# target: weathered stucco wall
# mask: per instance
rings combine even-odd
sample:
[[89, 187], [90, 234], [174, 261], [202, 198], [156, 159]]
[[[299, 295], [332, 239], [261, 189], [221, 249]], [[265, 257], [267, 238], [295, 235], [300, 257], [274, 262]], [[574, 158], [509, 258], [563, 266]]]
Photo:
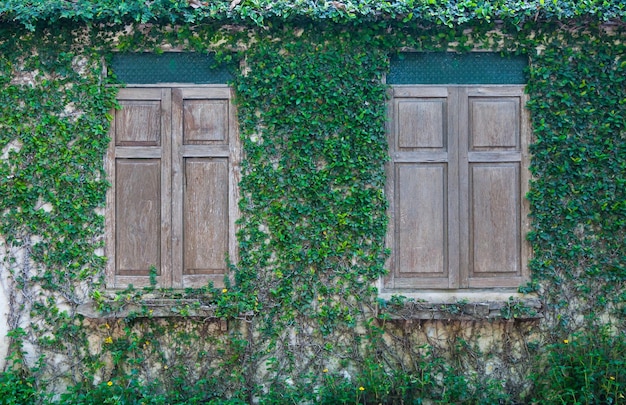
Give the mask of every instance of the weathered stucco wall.
[[8, 341], [7, 334], [9, 330], [8, 325], [8, 320], [9, 308], [8, 297], [6, 290], [7, 281], [5, 275], [8, 270], [4, 267], [0, 267], [0, 369], [3, 369], [5, 364], [8, 351]]
[[[622, 305], [623, 282], [617, 269], [623, 264], [618, 228], [606, 250], [599, 232], [604, 225], [600, 211], [578, 220], [591, 236], [587, 239], [582, 225], [560, 231], [563, 223], [592, 198], [575, 188], [590, 175], [573, 170], [587, 159], [600, 159], [591, 166], [617, 172], [625, 150], [601, 134], [608, 147], [583, 157], [579, 145], [588, 117], [554, 124], [556, 135], [546, 129], [552, 116], [567, 117], [575, 112], [571, 99], [589, 84], [593, 61], [564, 75], [565, 91], [540, 88], [557, 76], [563, 59], [572, 62], [580, 56], [572, 50], [598, 38], [561, 43], [560, 35], [546, 34], [543, 52], [553, 52], [531, 69], [537, 94], [529, 94], [539, 124], [534, 127], [536, 161], [528, 201], [534, 198], [534, 221], [528, 237], [539, 258], [528, 256], [534, 270], [529, 285], [447, 291], [400, 288], [407, 296], [379, 295], [372, 287], [383, 277], [385, 219], [384, 164], [386, 155], [384, 71], [391, 48], [374, 49], [359, 36], [340, 29], [326, 36], [299, 28], [270, 34], [230, 27], [232, 36], [246, 43], [245, 73], [233, 89], [239, 101], [238, 134], [250, 150], [242, 178], [242, 232], [238, 236], [240, 258], [230, 268], [236, 283], [185, 291], [159, 288], [147, 281], [144, 289], [109, 290], [104, 286], [105, 263], [102, 252], [105, 175], [103, 168], [114, 88], [106, 85], [100, 49], [82, 58], [83, 49], [55, 49], [41, 56], [33, 49], [19, 56], [31, 66], [41, 66], [41, 72], [15, 70], [6, 91], [18, 100], [5, 101], [5, 111], [19, 110], [14, 121], [30, 119], [11, 133], [37, 152], [22, 151], [20, 140], [7, 142], [2, 156], [8, 161], [11, 147], [19, 158], [1, 169], [36, 173], [15, 186], [28, 190], [14, 198], [30, 207], [25, 222], [20, 209], [0, 211], [21, 234], [14, 238], [33, 243], [15, 253], [19, 260], [0, 260], [0, 369], [7, 370], [9, 320], [23, 330], [24, 365], [32, 367], [36, 381], [55, 381], [45, 389], [61, 391], [67, 386], [86, 392], [120, 386], [132, 393], [198, 390], [223, 399], [235, 394], [253, 401], [264, 395], [310, 395], [323, 385], [343, 384], [357, 393], [394, 381], [419, 391], [420, 398], [437, 397], [444, 403], [460, 402], [468, 396], [494, 403], [497, 395], [522, 398], [541, 354], [556, 344], [567, 345], [574, 333], [608, 322], [602, 314]], [[606, 200], [592, 209], [608, 210], [618, 219], [620, 180], [598, 173], [592, 184], [603, 184]], [[603, 39], [608, 44], [603, 69], [619, 77], [626, 65], [616, 41]], [[615, 100], [605, 125], [594, 126], [623, 131], [621, 95], [613, 95]], [[304, 168], [298, 164], [322, 149], [333, 152]], [[591, 263], [591, 252], [608, 253], [610, 260]], [[353, 71], [370, 64], [378, 66], [355, 80]], [[594, 118], [594, 104], [584, 99], [578, 103]], [[558, 187], [551, 186], [570, 172], [578, 174]], [[423, 49], [450, 49], [434, 40]], [[615, 295], [611, 306], [601, 301], [607, 291]], [[463, 47], [456, 36], [465, 34], [450, 31], [450, 42]], [[362, 92], [351, 98], [345, 95], [365, 82]], [[321, 128], [314, 135], [307, 131], [309, 121]], [[597, 84], [588, 94], [596, 93], [611, 86]], [[372, 159], [358, 167], [355, 156]], [[422, 45], [423, 37], [411, 43], [412, 50]], [[616, 316], [613, 330], [624, 331]], [[372, 203], [361, 218], [356, 211]], [[586, 139], [589, 151], [599, 141]], [[562, 250], [569, 263], [550, 249]], [[155, 33], [147, 42], [164, 40]], [[568, 155], [555, 162], [567, 145]], [[582, 262], [573, 255], [586, 250]], [[343, 164], [346, 173], [333, 179]], [[332, 75], [343, 78], [328, 86]], [[445, 398], [441, 386], [454, 393]], [[265, 186], [268, 194], [253, 194]], [[379, 172], [372, 180], [367, 170]], [[331, 198], [338, 205], [324, 206]], [[538, 48], [527, 43], [529, 53]], [[552, 239], [551, 232], [565, 239]]]

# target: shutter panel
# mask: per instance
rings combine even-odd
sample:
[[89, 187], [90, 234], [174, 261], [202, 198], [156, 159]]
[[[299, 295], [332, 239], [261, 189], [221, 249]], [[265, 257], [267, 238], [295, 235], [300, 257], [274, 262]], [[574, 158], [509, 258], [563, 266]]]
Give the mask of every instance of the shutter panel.
[[145, 286], [150, 284], [150, 270], [153, 265], [157, 272], [157, 282], [162, 286], [169, 286], [171, 277], [169, 257], [170, 243], [170, 137], [171, 126], [170, 115], [171, 103], [168, 89], [121, 89], [118, 96], [121, 109], [114, 112], [114, 118], [111, 128], [111, 145], [108, 152], [106, 165], [110, 178], [111, 187], [107, 195], [107, 205], [114, 208], [107, 210], [107, 254], [110, 258], [107, 271], [107, 287]]
[[463, 146], [460, 156], [461, 194], [468, 197], [460, 200], [461, 214], [461, 273], [462, 287], [517, 287], [522, 283], [525, 264], [524, 258], [523, 224], [524, 220], [522, 206], [526, 179], [522, 175], [525, 165], [524, 121], [522, 117], [523, 95], [521, 87], [470, 87], [463, 90], [460, 118], [460, 142]]
[[391, 114], [391, 131], [393, 135], [390, 140], [391, 160], [389, 172], [391, 221], [388, 239], [393, 251], [390, 261], [390, 274], [385, 280], [385, 288], [452, 288], [457, 282], [458, 252], [457, 185], [458, 170], [456, 162], [457, 148], [456, 140], [449, 135], [456, 130], [456, 123], [450, 113], [456, 109], [457, 97], [456, 91], [441, 87], [403, 87], [394, 87], [394, 99]]
[[161, 165], [159, 159], [116, 159], [116, 214], [115, 218], [116, 228], [116, 275], [129, 276], [148, 276], [150, 266], [159, 267], [161, 255], [160, 236], [161, 203], [160, 199], [161, 191]]
[[446, 164], [405, 164], [399, 163], [396, 168], [397, 194], [397, 215], [400, 229], [397, 233], [398, 259], [398, 277], [433, 277], [448, 278], [447, 257], [446, 209], [444, 209], [447, 195], [445, 188], [446, 180]]
[[173, 89], [174, 160], [173, 167], [174, 196], [173, 213], [174, 240], [173, 263], [174, 269], [181, 269], [180, 274], [175, 274], [174, 285], [180, 287], [200, 287], [211, 281], [217, 286], [221, 286], [226, 272], [226, 255], [235, 256], [235, 241], [229, 236], [234, 234], [234, 214], [236, 199], [234, 192], [235, 173], [232, 168], [237, 138], [231, 131], [234, 126], [234, 116], [230, 103], [230, 89], [224, 88], [189, 88]]
[[214, 274], [225, 274], [225, 256], [228, 251], [228, 158], [185, 158], [184, 171], [185, 182], [183, 192], [183, 210], [184, 214], [183, 223], [183, 275]]

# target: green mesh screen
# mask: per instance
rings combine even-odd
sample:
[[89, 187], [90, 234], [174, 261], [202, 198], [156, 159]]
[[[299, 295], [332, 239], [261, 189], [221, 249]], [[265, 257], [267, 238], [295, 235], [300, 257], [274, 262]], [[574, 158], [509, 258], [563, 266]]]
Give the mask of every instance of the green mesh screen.
[[502, 56], [498, 53], [478, 52], [462, 54], [450, 53], [402, 53], [391, 58], [390, 72], [387, 76], [387, 84], [526, 84], [525, 69], [529, 63], [525, 56]]
[[227, 83], [232, 77], [225, 65], [216, 65], [213, 55], [193, 53], [170, 52], [161, 54], [147, 53], [121, 53], [113, 55], [111, 66], [111, 70], [120, 82], [130, 84], [182, 83], [207, 84], [220, 84]]

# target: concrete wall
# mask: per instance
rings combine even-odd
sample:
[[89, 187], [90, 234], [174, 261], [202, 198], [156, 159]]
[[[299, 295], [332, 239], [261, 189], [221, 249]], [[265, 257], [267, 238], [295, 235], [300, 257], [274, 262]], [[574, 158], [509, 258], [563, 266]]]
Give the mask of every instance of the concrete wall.
[[0, 370], [4, 369], [6, 362], [6, 357], [8, 353], [8, 340], [6, 336], [8, 332], [8, 321], [9, 307], [7, 285], [7, 278], [6, 278], [8, 271], [2, 262], [0, 262]]

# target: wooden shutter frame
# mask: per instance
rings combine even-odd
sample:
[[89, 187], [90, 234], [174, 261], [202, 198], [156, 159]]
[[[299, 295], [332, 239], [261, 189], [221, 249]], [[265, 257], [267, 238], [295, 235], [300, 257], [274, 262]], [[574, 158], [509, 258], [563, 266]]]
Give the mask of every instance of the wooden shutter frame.
[[[173, 105], [178, 106], [173, 111], [173, 127], [176, 128], [172, 152], [174, 164], [172, 170], [173, 184], [182, 184], [174, 190], [172, 215], [174, 231], [173, 248], [172, 252], [174, 273], [173, 278], [173, 287], [180, 288], [199, 287], [211, 282], [218, 287], [224, 286], [223, 279], [226, 273], [226, 263], [224, 267], [224, 273], [197, 275], [184, 275], [183, 238], [184, 229], [183, 204], [184, 163], [186, 158], [228, 158], [228, 211], [227, 252], [231, 261], [236, 262], [238, 257], [236, 238], [235, 220], [239, 217], [238, 206], [239, 159], [240, 143], [237, 131], [236, 117], [232, 103], [233, 90], [226, 86], [204, 86], [202, 87], [181, 87], [173, 88]], [[201, 100], [205, 99], [228, 100], [227, 126], [228, 130], [228, 140], [226, 144], [210, 145], [184, 145], [183, 138], [183, 108], [184, 100], [195, 100]]]
[[105, 253], [108, 258], [106, 272], [106, 288], [117, 288], [130, 285], [140, 287], [149, 285], [149, 277], [141, 276], [123, 276], [115, 274], [118, 259], [116, 249], [116, 164], [118, 159], [160, 159], [161, 164], [160, 175], [161, 179], [160, 252], [160, 275], [156, 276], [159, 284], [167, 287], [171, 286], [171, 276], [169, 255], [162, 254], [170, 250], [171, 232], [170, 220], [171, 214], [170, 205], [163, 203], [171, 200], [171, 177], [163, 174], [169, 172], [169, 164], [171, 153], [171, 122], [169, 109], [171, 109], [171, 99], [169, 90], [158, 88], [144, 88], [140, 89], [120, 89], [118, 93], [118, 101], [159, 100], [161, 105], [160, 110], [160, 146], [116, 146], [117, 110], [112, 111], [111, 114], [114, 118], [110, 129], [110, 143], [105, 162], [105, 167], [110, 185], [106, 196], [105, 233], [106, 244]]
[[[387, 130], [391, 155], [386, 167], [387, 181], [386, 188], [389, 204], [388, 214], [390, 218], [386, 241], [386, 246], [392, 251], [386, 265], [390, 273], [381, 280], [381, 292], [402, 292], [436, 290], [465, 290], [485, 288], [516, 288], [528, 279], [528, 261], [532, 253], [530, 246], [525, 237], [529, 230], [529, 204], [526, 198], [530, 176], [528, 168], [530, 161], [528, 147], [531, 140], [531, 132], [528, 113], [525, 108], [528, 98], [522, 85], [393, 85], [390, 90]], [[449, 216], [458, 215], [460, 219], [458, 228], [459, 242], [456, 246], [449, 246], [448, 254], [459, 258], [457, 271], [450, 270], [448, 283], [441, 282], [437, 283], [427, 280], [416, 285], [397, 279], [398, 261], [396, 212], [397, 199], [396, 192], [396, 165], [407, 159], [397, 152], [397, 100], [403, 98], [436, 96], [443, 94], [441, 89], [446, 89], [449, 102], [456, 104], [460, 115], [467, 116], [468, 103], [462, 101], [470, 95], [475, 96], [488, 95], [496, 91], [498, 95], [519, 97], [520, 103], [520, 195], [519, 209], [520, 243], [521, 275], [504, 282], [500, 279], [493, 280], [483, 279], [478, 282], [470, 280], [468, 269], [469, 262], [467, 240], [469, 233], [469, 219], [463, 211], [467, 209], [468, 194], [466, 176], [462, 172], [467, 170], [467, 166], [463, 167], [463, 160], [468, 161], [469, 144], [466, 148], [458, 146], [467, 140], [467, 128], [463, 128], [458, 119], [448, 119], [448, 154], [458, 153], [457, 162], [449, 165], [449, 178], [454, 177], [459, 179], [456, 191], [450, 189], [450, 182], [448, 188], [448, 195], [451, 199], [458, 192], [457, 208], [448, 202]], [[448, 232], [454, 232], [454, 226], [449, 226], [452, 220], [449, 218]]]
[[[137, 150], [145, 154], [137, 158], [160, 157], [163, 163], [161, 173], [161, 275], [156, 277], [158, 286], [166, 288], [171, 287], [175, 288], [198, 287], [212, 280], [217, 288], [223, 285], [223, 274], [218, 274], [211, 277], [198, 277], [185, 285], [182, 278], [182, 269], [174, 268], [180, 261], [174, 251], [180, 249], [181, 231], [174, 223], [173, 216], [174, 198], [180, 198], [179, 190], [173, 186], [173, 182], [180, 181], [180, 167], [173, 167], [172, 163], [178, 158], [174, 154], [179, 152], [178, 136], [174, 133], [177, 123], [173, 121], [178, 113], [172, 108], [178, 97], [184, 92], [218, 98], [228, 100], [228, 113], [227, 122], [229, 142], [227, 146], [222, 148], [221, 155], [228, 159], [228, 240], [227, 253], [231, 262], [238, 262], [238, 247], [236, 241], [236, 221], [239, 216], [238, 203], [239, 195], [238, 186], [240, 175], [240, 158], [241, 150], [234, 105], [232, 89], [226, 85], [204, 85], [165, 84], [161, 85], [137, 85], [119, 89], [118, 100], [135, 100], [136, 98], [155, 99], [157, 93], [165, 103], [161, 110], [170, 108], [162, 117], [162, 144], [160, 154], [152, 147], [143, 147]], [[106, 287], [110, 289], [126, 288], [130, 284], [136, 287], [149, 286], [149, 277], [116, 275], [116, 227], [115, 214], [116, 192], [116, 159], [137, 157], [128, 147], [115, 146], [116, 111], [112, 109], [111, 114], [114, 118], [109, 132], [110, 142], [104, 164], [110, 186], [106, 195], [105, 222], [105, 255], [108, 259], [105, 272]]]
[[[525, 108], [528, 98], [524, 91], [524, 86], [518, 85], [498, 85], [482, 86], [458, 86], [463, 93], [461, 97], [468, 102], [461, 102], [463, 110], [459, 113], [464, 117], [469, 117], [469, 101], [470, 97], [501, 98], [515, 97], [519, 99], [518, 111], [519, 115], [519, 151], [483, 152], [470, 152], [469, 127], [469, 121], [466, 125], [460, 124], [459, 141], [466, 144], [468, 148], [461, 148], [460, 164], [460, 182], [461, 190], [460, 209], [462, 218], [461, 222], [460, 273], [460, 288], [517, 288], [528, 280], [528, 260], [531, 254], [530, 246], [525, 237], [529, 231], [529, 204], [526, 198], [529, 185], [529, 156], [530, 132], [529, 115]], [[519, 240], [519, 251], [520, 271], [518, 275], [505, 278], [501, 276], [491, 277], [472, 277], [469, 271], [472, 267], [470, 240], [470, 230], [467, 228], [472, 220], [468, 205], [470, 200], [469, 189], [470, 185], [469, 174], [470, 165], [479, 163], [491, 163], [496, 164], [519, 163], [519, 200], [517, 204], [518, 211], [516, 220], [519, 227], [519, 232], [516, 236]]]
[[[447, 209], [446, 227], [447, 251], [445, 277], [437, 277], [421, 278], [423, 288], [447, 289], [453, 288], [459, 276], [450, 270], [458, 267], [458, 231], [454, 228], [458, 221], [458, 209], [453, 202], [459, 199], [457, 195], [458, 189], [458, 168], [457, 162], [458, 147], [457, 138], [447, 134], [457, 131], [457, 123], [450, 113], [450, 105], [456, 105], [458, 101], [457, 93], [446, 86], [392, 86], [391, 105], [388, 110], [390, 117], [388, 121], [389, 125], [389, 135], [390, 148], [393, 152], [390, 161], [387, 165], [387, 192], [389, 203], [389, 211], [390, 225], [387, 237], [388, 245], [392, 252], [389, 259], [390, 274], [384, 280], [385, 288], [398, 289], [412, 289], [414, 279], [397, 277], [396, 273], [399, 268], [399, 249], [394, 248], [398, 245], [399, 230], [396, 224], [397, 207], [398, 199], [396, 193], [397, 179], [396, 164], [411, 163], [426, 166], [430, 164], [443, 163], [446, 167], [446, 175], [444, 181], [446, 181]], [[398, 119], [397, 115], [398, 100], [421, 98], [446, 99], [447, 109], [445, 120], [447, 121], [445, 136], [445, 151], [431, 153], [419, 151], [400, 152], [397, 144], [398, 140], [397, 133]]]

